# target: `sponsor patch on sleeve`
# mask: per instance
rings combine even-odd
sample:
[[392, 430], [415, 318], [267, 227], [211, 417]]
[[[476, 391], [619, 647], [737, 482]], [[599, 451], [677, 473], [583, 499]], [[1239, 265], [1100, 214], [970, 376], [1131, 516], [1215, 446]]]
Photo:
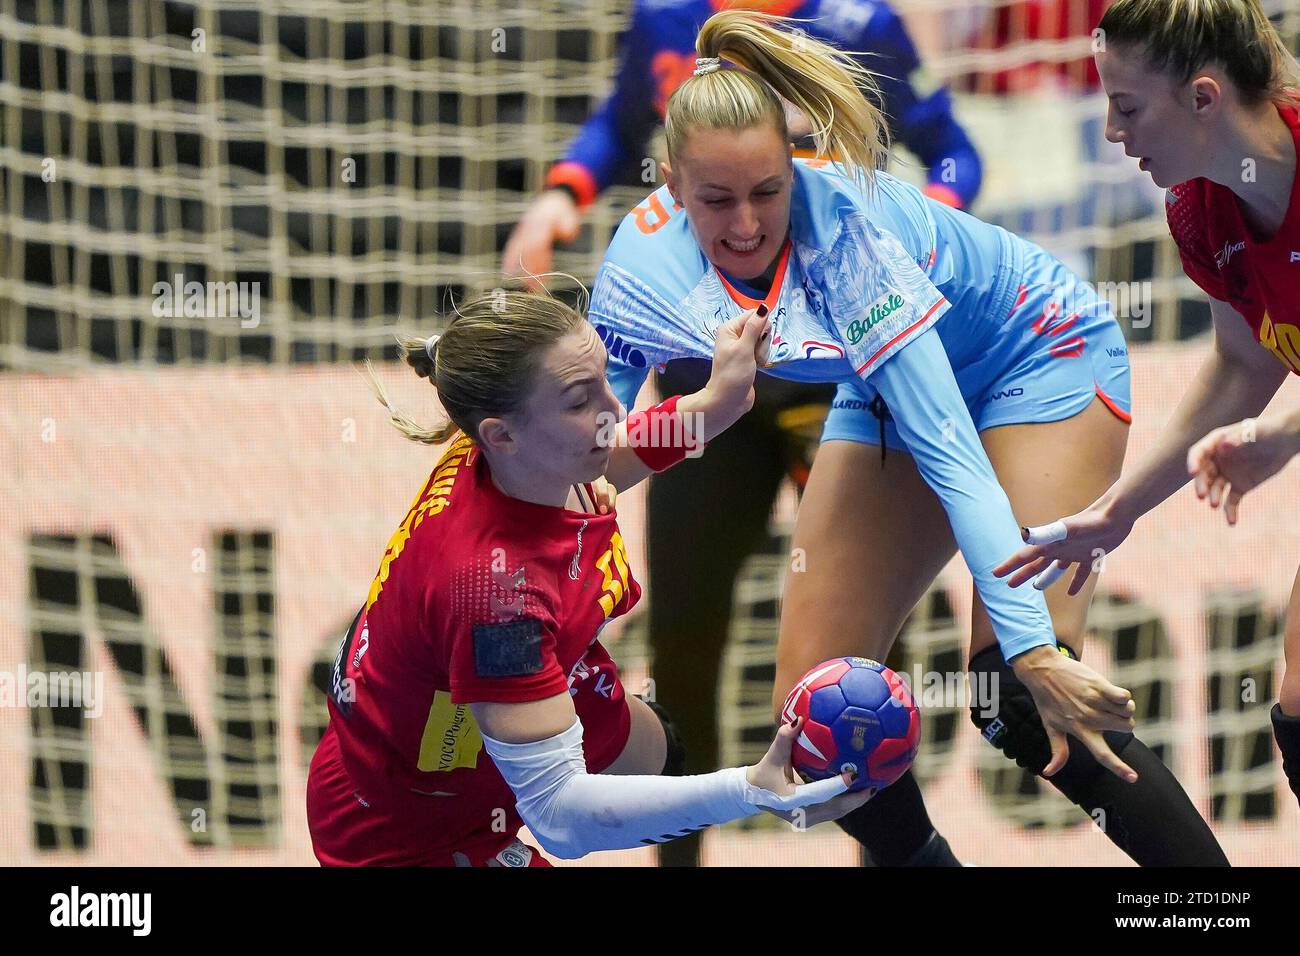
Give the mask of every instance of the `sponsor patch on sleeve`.
[[876, 227], [859, 214], [845, 218], [844, 231], [829, 259], [825, 282], [831, 295], [831, 322], [857, 375], [866, 378], [887, 359], [933, 326], [949, 307], [949, 303], [894, 235]]
[[476, 675], [481, 678], [500, 678], [525, 676], [538, 673], [543, 669], [542, 646], [542, 624], [538, 619], [526, 617], [503, 623], [474, 625], [472, 631]]

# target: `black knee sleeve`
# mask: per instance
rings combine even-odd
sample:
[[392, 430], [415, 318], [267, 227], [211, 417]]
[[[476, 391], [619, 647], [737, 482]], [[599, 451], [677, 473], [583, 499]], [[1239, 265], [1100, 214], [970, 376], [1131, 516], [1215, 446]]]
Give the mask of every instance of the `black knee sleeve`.
[[[996, 709], [991, 706], [992, 701], [976, 701], [971, 708], [971, 718], [986, 740], [1023, 768], [1039, 776], [1051, 759], [1051, 745], [1031, 694], [1003, 658], [999, 647], [993, 645], [971, 658], [970, 669], [976, 688], [992, 686], [995, 690]], [[1070, 747], [1067, 762], [1050, 780], [1074, 801], [1071, 790], [1087, 786], [1099, 772], [1107, 772], [1085, 746], [1076, 741]], [[1120, 754], [1134, 738], [1132, 733], [1107, 731], [1103, 735], [1113, 752]], [[1062, 650], [1075, 660], [1079, 658], [1068, 645], [1061, 644]]]
[[1300, 800], [1300, 716], [1288, 716], [1281, 711], [1280, 705], [1275, 703], [1270, 714], [1275, 738], [1283, 758], [1283, 770], [1293, 794]]
[[952, 853], [945, 839], [936, 832], [928, 816], [920, 790], [910, 770], [895, 782], [882, 790], [866, 803], [837, 820], [837, 825], [864, 846], [875, 866], [957, 867], [961, 865]]
[[[1179, 782], [1157, 756], [1130, 732], [1104, 732], [1108, 746], [1140, 776], [1136, 784], [1127, 783], [1105, 769], [1082, 743], [1070, 736], [1070, 754], [1065, 766], [1050, 778], [1044, 778], [1089, 815], [1112, 842], [1142, 866], [1226, 866], [1229, 862], [1206, 823], [1194, 808]], [[972, 657], [971, 668], [976, 687], [990, 686], [979, 682], [979, 674], [997, 682], [996, 713], [990, 713], [989, 701], [976, 701], [970, 716], [987, 740], [1022, 767], [1040, 776], [1051, 757], [1051, 747], [1032, 697], [995, 646]], [[1062, 645], [1066, 652], [1078, 659], [1072, 650]]]
[[[657, 716], [663, 728], [667, 745], [665, 762], [661, 775], [668, 776], [685, 776], [686, 749], [674, 723], [664, 708], [656, 702], [643, 697], [641, 699]], [[680, 838], [659, 843], [656, 849], [659, 865], [663, 867], [695, 867], [699, 865], [701, 832], [695, 830]]]
[[685, 775], [686, 750], [674, 724], [664, 708], [652, 700], [641, 698], [659, 719], [664, 730], [667, 744], [667, 753], [662, 775], [669, 776], [680, 776]]

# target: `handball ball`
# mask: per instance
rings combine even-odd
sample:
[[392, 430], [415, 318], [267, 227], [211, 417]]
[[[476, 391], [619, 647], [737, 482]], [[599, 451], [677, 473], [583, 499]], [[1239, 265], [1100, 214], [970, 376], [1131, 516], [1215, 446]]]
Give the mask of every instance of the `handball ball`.
[[807, 779], [823, 779], [848, 770], [858, 775], [851, 789], [882, 788], [894, 782], [910, 767], [916, 755], [920, 736], [920, 715], [907, 685], [898, 674], [880, 662], [860, 657], [844, 657], [824, 662], [811, 669], [800, 679], [786, 699], [781, 712], [782, 723], [791, 723], [801, 716], [806, 720], [793, 747], [792, 764]]

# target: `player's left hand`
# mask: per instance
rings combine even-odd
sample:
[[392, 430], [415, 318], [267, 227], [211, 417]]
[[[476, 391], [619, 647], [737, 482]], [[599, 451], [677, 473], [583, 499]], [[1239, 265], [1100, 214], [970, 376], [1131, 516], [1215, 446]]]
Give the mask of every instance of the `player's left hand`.
[[1202, 501], [1208, 498], [1211, 507], [1217, 509], [1221, 502], [1229, 526], [1237, 523], [1239, 504], [1243, 495], [1257, 487], [1280, 470], [1296, 453], [1296, 437], [1276, 418], [1247, 419], [1212, 431], [1189, 449], [1187, 461], [1188, 473], [1193, 476], [1195, 492]]

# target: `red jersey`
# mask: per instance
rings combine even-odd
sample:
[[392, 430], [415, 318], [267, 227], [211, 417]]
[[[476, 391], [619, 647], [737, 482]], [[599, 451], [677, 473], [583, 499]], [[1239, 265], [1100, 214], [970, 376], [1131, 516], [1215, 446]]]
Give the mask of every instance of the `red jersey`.
[[463, 436], [446, 450], [390, 541], [365, 603], [342, 645], [334, 668], [329, 727], [312, 764], [307, 808], [314, 846], [321, 862], [411, 864], [482, 860], [511, 842], [520, 825], [513, 794], [485, 750], [469, 702], [530, 702], [568, 691], [583, 725], [588, 771], [601, 772], [619, 756], [629, 735], [630, 717], [616, 667], [596, 637], [607, 621], [632, 609], [642, 592], [631, 574], [615, 514], [583, 514], [508, 497], [492, 483], [485, 455]]
[[[1175, 186], [1167, 193], [1166, 210], [1170, 231], [1178, 247], [1184, 271], [1209, 295], [1230, 304], [1247, 319], [1258, 341], [1276, 355], [1289, 370], [1300, 375], [1300, 175], [1295, 176], [1286, 218], [1272, 237], [1259, 237], [1244, 221], [1236, 195], [1226, 187], [1201, 177]], [[1283, 107], [1278, 109], [1289, 127], [1300, 157], [1300, 113], [1294, 107]]]

